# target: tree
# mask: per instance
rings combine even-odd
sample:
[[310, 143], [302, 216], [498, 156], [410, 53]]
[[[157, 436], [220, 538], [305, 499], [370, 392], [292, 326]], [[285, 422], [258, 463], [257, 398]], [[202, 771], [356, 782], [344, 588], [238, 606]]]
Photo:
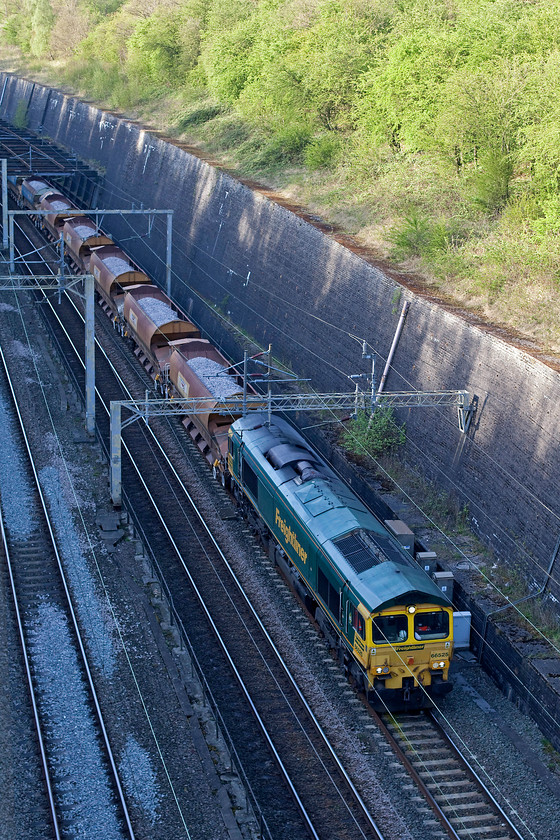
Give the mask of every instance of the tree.
[[531, 67], [518, 57], [493, 59], [477, 67], [467, 64], [449, 77], [442, 93], [442, 106], [436, 122], [436, 134], [443, 151], [472, 164], [472, 177], [478, 200], [491, 211], [501, 208], [508, 198], [510, 181], [513, 174], [515, 157], [518, 147], [518, 134], [522, 124], [522, 105]]
[[31, 35], [29, 40], [31, 52], [38, 57], [47, 56], [52, 57], [50, 45], [50, 36], [55, 20], [54, 14], [49, 0], [35, 0], [34, 6], [31, 18]]

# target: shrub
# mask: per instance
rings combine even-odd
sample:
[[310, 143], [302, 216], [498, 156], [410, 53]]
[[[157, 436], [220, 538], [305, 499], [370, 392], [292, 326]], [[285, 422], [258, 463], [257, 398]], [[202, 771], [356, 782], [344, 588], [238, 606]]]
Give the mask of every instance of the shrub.
[[510, 184], [513, 173], [513, 164], [510, 156], [490, 151], [481, 156], [480, 165], [473, 178], [475, 193], [475, 202], [488, 212], [493, 213], [502, 209], [509, 198]]
[[387, 237], [393, 246], [393, 256], [397, 259], [405, 259], [412, 256], [427, 257], [433, 258], [461, 245], [467, 236], [463, 226], [459, 221], [451, 219], [448, 223], [438, 221], [434, 222], [420, 216], [416, 210], [406, 215], [402, 225], [394, 229]]
[[413, 211], [405, 217], [404, 223], [390, 234], [389, 239], [394, 247], [394, 254], [396, 258], [401, 259], [413, 256], [420, 256], [424, 253], [430, 250], [432, 238], [432, 227], [428, 221], [423, 217], [419, 216], [417, 212]]
[[303, 163], [305, 150], [311, 138], [311, 130], [304, 126], [289, 126], [262, 141], [262, 138], [254, 138], [246, 144], [240, 155], [241, 160], [249, 170], [273, 170], [285, 165]]
[[27, 128], [28, 122], [27, 103], [23, 100], [19, 100], [15, 111], [13, 119], [13, 123], [16, 128], [23, 129]]
[[29, 49], [29, 40], [31, 33], [29, 17], [24, 14], [15, 12], [6, 17], [4, 22], [0, 30], [1, 40], [7, 44], [17, 46], [24, 50]]
[[341, 442], [343, 446], [349, 453], [361, 457], [369, 455], [375, 457], [393, 450], [402, 445], [406, 441], [405, 424], [397, 423], [392, 408], [379, 406], [372, 416], [362, 412], [346, 426], [341, 436]]
[[317, 138], [306, 145], [304, 158], [306, 167], [313, 170], [324, 168], [328, 168], [332, 166], [339, 152], [340, 143], [336, 137], [327, 135], [322, 137]]

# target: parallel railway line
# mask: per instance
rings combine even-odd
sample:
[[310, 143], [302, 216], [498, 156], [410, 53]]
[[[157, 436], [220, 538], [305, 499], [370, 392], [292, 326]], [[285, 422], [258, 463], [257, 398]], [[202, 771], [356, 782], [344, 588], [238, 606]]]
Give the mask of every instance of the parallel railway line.
[[[134, 836], [122, 787], [95, 689], [92, 675], [49, 511], [33, 461], [33, 456], [4, 355], [0, 349], [2, 393], [5, 405], [13, 404], [12, 445], [18, 449], [18, 489], [21, 493], [21, 510], [15, 516], [13, 510], [3, 511], [0, 520], [1, 537], [32, 705], [38, 745], [45, 782], [46, 804], [55, 838], [73, 837], [80, 823], [106, 826], [107, 837], [121, 838]], [[67, 727], [73, 724], [82, 733], [81, 760], [64, 750]], [[58, 661], [50, 663], [55, 636]], [[87, 766], [88, 777], [85, 785], [82, 776]], [[92, 826], [91, 836], [98, 836]]]
[[[84, 179], [96, 177], [95, 171], [85, 164], [63, 152], [51, 141], [45, 137], [38, 137], [25, 129], [19, 129], [15, 128], [3, 120], [0, 120], [0, 158], [7, 159], [8, 172], [26, 172], [30, 175], [39, 169], [52, 172], [52, 176], [62, 177], [79, 173], [83, 174]], [[69, 161], [73, 171], [69, 173]]]
[[[380, 720], [380, 727], [398, 756], [411, 771], [411, 775], [417, 784], [420, 792], [432, 809], [446, 834], [455, 840], [459, 838], [478, 838], [482, 840], [522, 840], [522, 836], [495, 798], [458, 747], [449, 738], [433, 713], [423, 713], [410, 716], [406, 724], [400, 723], [402, 715], [388, 723]], [[179, 446], [176, 463], [187, 455], [176, 432], [176, 425], [168, 422], [160, 425], [168, 452]], [[134, 378], [140, 375], [146, 384], [152, 383], [150, 377], [142, 373], [138, 364], [132, 364]], [[123, 351], [122, 358], [127, 365], [131, 364], [131, 355]], [[418, 730], [419, 742], [415, 743], [412, 733]], [[117, 352], [122, 352], [122, 342], [116, 341]], [[404, 733], [407, 725], [410, 729], [410, 734]], [[399, 746], [399, 733], [403, 748]], [[414, 755], [414, 761], [410, 761], [410, 754]], [[195, 453], [197, 465], [200, 460]], [[103, 318], [99, 321], [107, 326]]]

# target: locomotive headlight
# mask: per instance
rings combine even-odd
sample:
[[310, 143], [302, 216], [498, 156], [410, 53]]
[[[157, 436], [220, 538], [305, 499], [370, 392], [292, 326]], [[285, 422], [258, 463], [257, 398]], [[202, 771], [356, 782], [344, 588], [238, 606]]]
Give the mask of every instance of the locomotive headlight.
[[383, 671], [382, 667], [378, 667], [376, 670], [377, 675], [378, 674], [381, 674]]
[[411, 605], [407, 607], [407, 612], [410, 614], [414, 614], [416, 610], [416, 607], [413, 605]]
[[440, 668], [444, 668], [446, 663], [444, 661], [440, 661], [439, 666]]

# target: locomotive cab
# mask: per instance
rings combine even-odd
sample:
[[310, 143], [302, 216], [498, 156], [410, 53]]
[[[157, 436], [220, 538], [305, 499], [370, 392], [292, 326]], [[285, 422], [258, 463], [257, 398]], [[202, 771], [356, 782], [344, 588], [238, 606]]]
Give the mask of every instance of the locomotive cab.
[[429, 604], [411, 604], [405, 607], [393, 607], [372, 615], [367, 627], [372, 636], [367, 639], [369, 654], [367, 665], [368, 679], [372, 705], [380, 712], [394, 708], [395, 697], [399, 697], [399, 707], [420, 708], [430, 705], [433, 700], [448, 693], [453, 686], [448, 680], [449, 667], [453, 649], [453, 627], [451, 606]]

